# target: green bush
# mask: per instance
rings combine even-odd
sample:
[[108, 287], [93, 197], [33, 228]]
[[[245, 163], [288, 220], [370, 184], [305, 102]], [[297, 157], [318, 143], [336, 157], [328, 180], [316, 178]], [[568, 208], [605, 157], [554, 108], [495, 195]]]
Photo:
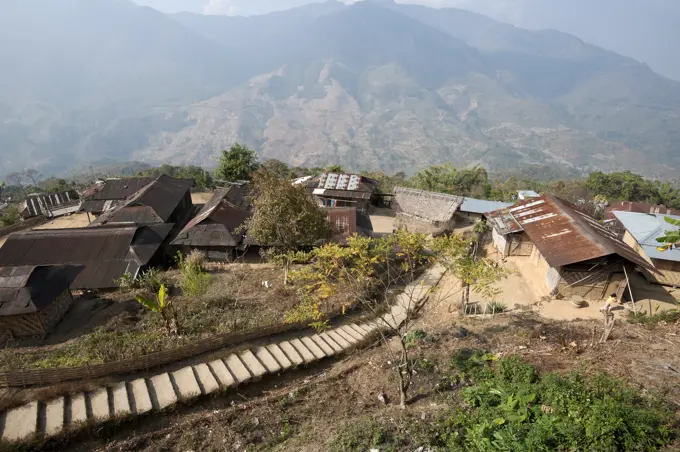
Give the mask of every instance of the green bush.
[[453, 413], [440, 424], [440, 436], [444, 447], [455, 450], [495, 451], [516, 450], [548, 451], [555, 450], [593, 450], [602, 451], [655, 450], [670, 443], [672, 439], [673, 410], [659, 398], [641, 396], [638, 391], [625, 383], [603, 375], [589, 378], [574, 374], [567, 376], [552, 374], [539, 377], [532, 366], [521, 362], [518, 358], [501, 359], [492, 369], [474, 364], [467, 367], [474, 375], [475, 384], [463, 390], [463, 397], [470, 408], [468, 413]]
[[210, 285], [211, 279], [211, 275], [207, 273], [203, 270], [203, 266], [205, 259], [205, 254], [194, 249], [185, 259], [181, 252], [177, 252], [177, 262], [182, 276], [180, 282], [180, 286], [184, 294], [193, 297], [200, 297], [206, 293]]
[[404, 338], [404, 343], [407, 347], [411, 347], [417, 345], [415, 344], [422, 342], [426, 338], [427, 334], [422, 330], [419, 329], [408, 332]]
[[[398, 424], [363, 420], [347, 425], [333, 440], [331, 450], [345, 451], [377, 449], [381, 451], [396, 450], [416, 450], [420, 447], [430, 450], [464, 451], [655, 451], [669, 445], [676, 437], [674, 410], [666, 401], [652, 395], [644, 395], [624, 381], [603, 375], [588, 377], [576, 374], [564, 375], [553, 374], [539, 375], [533, 366], [513, 357], [500, 359], [488, 353], [464, 349], [456, 354], [452, 361], [454, 369], [459, 372], [466, 372], [471, 379], [460, 393], [465, 403], [454, 402], [449, 411], [434, 422], [419, 422], [405, 415]], [[443, 376], [448, 390], [459, 388], [455, 377]]]
[[508, 306], [506, 304], [499, 301], [492, 301], [488, 303], [487, 302], [485, 309], [485, 313], [489, 314], [490, 313], [500, 313], [504, 312], [508, 310]]
[[674, 323], [680, 320], [680, 310], [675, 309], [671, 310], [656, 313], [650, 316], [644, 312], [640, 312], [636, 314], [633, 312], [629, 312], [627, 320], [629, 323], [636, 324], [640, 324], [650, 326], [656, 325], [662, 322], [669, 323]]

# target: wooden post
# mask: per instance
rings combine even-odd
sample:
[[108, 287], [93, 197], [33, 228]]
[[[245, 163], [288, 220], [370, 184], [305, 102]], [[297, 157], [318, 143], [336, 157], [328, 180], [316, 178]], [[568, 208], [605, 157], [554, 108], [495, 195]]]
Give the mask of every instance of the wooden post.
[[627, 285], [633, 306], [633, 310], [634, 314], [637, 314], [637, 309], [634, 297], [632, 291], [630, 280], [627, 273], [626, 267], [625, 263], [623, 266], [624, 272], [624, 274], [626, 278]]

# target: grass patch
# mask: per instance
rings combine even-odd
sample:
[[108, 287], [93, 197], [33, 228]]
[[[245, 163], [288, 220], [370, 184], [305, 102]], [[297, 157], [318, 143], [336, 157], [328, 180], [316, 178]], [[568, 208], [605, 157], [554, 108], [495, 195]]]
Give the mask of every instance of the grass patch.
[[633, 312], [628, 313], [627, 321], [632, 324], [639, 324], [649, 326], [654, 326], [660, 323], [674, 323], [680, 321], [680, 310], [674, 309], [656, 313], [650, 316], [644, 312], [640, 312], [636, 314]]
[[341, 451], [377, 449], [382, 450], [413, 450], [422, 446], [436, 450], [471, 451], [575, 451], [586, 450], [609, 451], [649, 451], [658, 450], [670, 444], [675, 439], [674, 410], [662, 398], [644, 394], [626, 382], [603, 375], [588, 377], [575, 374], [566, 375], [550, 374], [540, 375], [533, 366], [513, 357], [499, 360], [487, 353], [464, 350], [452, 357], [452, 375], [443, 375], [449, 382], [461, 375], [466, 375], [466, 383], [458, 386], [456, 406], [433, 423], [424, 423], [406, 419], [399, 424], [370, 421], [349, 424], [333, 440], [331, 450]]

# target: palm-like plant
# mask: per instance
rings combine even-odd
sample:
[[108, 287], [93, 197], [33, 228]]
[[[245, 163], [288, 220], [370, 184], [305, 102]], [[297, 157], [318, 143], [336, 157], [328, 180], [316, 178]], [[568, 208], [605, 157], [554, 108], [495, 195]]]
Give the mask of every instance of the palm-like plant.
[[181, 334], [179, 324], [176, 313], [172, 308], [172, 301], [169, 296], [165, 285], [162, 283], [155, 298], [148, 298], [141, 295], [136, 295], [136, 300], [143, 306], [150, 311], [160, 313], [164, 320], [166, 329], [168, 333], [177, 335]]
[[680, 247], [680, 220], [669, 217], [664, 217], [665, 221], [670, 224], [676, 227], [678, 229], [666, 231], [664, 235], [655, 240], [662, 245], [657, 246], [658, 251], [666, 251], [674, 247]]

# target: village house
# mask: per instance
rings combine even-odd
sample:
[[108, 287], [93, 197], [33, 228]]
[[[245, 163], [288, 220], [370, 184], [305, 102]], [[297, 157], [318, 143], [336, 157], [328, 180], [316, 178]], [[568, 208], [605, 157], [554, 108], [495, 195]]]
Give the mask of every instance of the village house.
[[645, 271], [643, 273], [648, 281], [655, 283], [677, 287], [680, 286], [680, 249], [674, 246], [664, 249], [656, 239], [663, 236], [668, 231], [673, 231], [677, 228], [664, 220], [666, 216], [680, 221], [680, 216], [674, 215], [627, 212], [614, 211], [613, 213], [625, 230], [623, 237], [623, 241], [633, 248], [641, 257], [655, 267], [656, 273]]
[[517, 193], [517, 199], [520, 200], [525, 200], [527, 199], [540, 197], [541, 195], [535, 191], [531, 190], [519, 190]]
[[90, 224], [94, 226], [108, 224], [127, 224], [146, 225], [164, 223], [172, 223], [181, 226], [187, 222], [192, 212], [193, 206], [191, 198], [191, 188], [194, 182], [190, 179], [178, 179], [163, 174], [142, 188], [122, 204], [103, 213]]
[[104, 180], [98, 180], [96, 183], [83, 193], [80, 211], [97, 216], [122, 204], [141, 189], [154, 181], [154, 177], [135, 177], [131, 178], [112, 178]]
[[74, 265], [83, 267], [71, 284], [71, 290], [95, 290], [112, 289], [118, 287], [117, 280], [127, 273], [133, 278], [149, 267], [165, 265], [166, 259], [166, 248], [164, 244], [172, 228], [172, 223], [146, 226], [106, 226], [64, 229], [52, 229], [17, 232], [10, 235], [0, 250], [0, 267], [67, 265]]
[[18, 267], [0, 267], [0, 332], [5, 331], [16, 337], [26, 337], [43, 336], [48, 333], [58, 324], [70, 307], [73, 300], [70, 289], [70, 285], [78, 273], [79, 267], [57, 266], [22, 266]]
[[356, 234], [360, 236], [371, 237], [373, 230], [372, 224], [368, 214], [359, 210], [351, 208], [338, 208], [334, 209], [327, 209], [328, 220], [331, 226], [333, 232], [333, 236], [332, 240], [338, 243], [345, 244], [348, 238]]
[[673, 215], [680, 216], [680, 210], [676, 210], [668, 208], [662, 205], [654, 205], [641, 202], [619, 201], [607, 205], [605, 216], [605, 225], [622, 236], [625, 232], [625, 227], [618, 219], [614, 212], [626, 212], [648, 214]]
[[241, 245], [244, 234], [239, 228], [251, 214], [250, 205], [246, 199], [247, 191], [247, 185], [232, 185], [225, 188], [217, 189], [211, 198], [198, 213], [179, 233], [171, 243], [171, 245], [186, 255], [193, 249], [204, 251], [210, 260], [227, 260], [235, 255], [237, 248]]
[[293, 182], [295, 185], [304, 185], [309, 193], [314, 197], [319, 206], [329, 208], [354, 208], [361, 211], [367, 212], [371, 204], [374, 203], [378, 196], [377, 192], [378, 184], [375, 180], [357, 174], [325, 173], [317, 177], [306, 179], [299, 179]]
[[78, 193], [74, 190], [55, 193], [35, 193], [27, 195], [26, 199], [23, 203], [21, 214], [24, 219], [40, 216], [51, 218], [78, 212], [80, 208], [80, 201]]
[[465, 197], [459, 209], [458, 214], [461, 217], [473, 222], [479, 221], [483, 219], [486, 213], [511, 206], [513, 204], [505, 202], [482, 200], [473, 198]]
[[629, 281], [628, 275], [636, 266], [653, 271], [653, 267], [613, 233], [598, 222], [580, 211], [572, 204], [553, 196], [547, 195], [537, 198], [531, 198], [517, 203], [509, 208], [489, 214], [489, 220], [496, 231], [494, 243], [500, 250], [506, 243], [498, 240], [499, 236], [524, 233], [533, 246], [527, 260], [536, 271], [545, 286], [547, 293], [553, 296], [566, 297], [577, 295], [587, 299], [600, 299], [610, 293], [616, 293], [622, 298]]
[[393, 207], [396, 213], [394, 225], [395, 229], [405, 229], [409, 231], [436, 235], [453, 231], [456, 225], [456, 220], [455, 216], [463, 202], [463, 198], [459, 196], [424, 191], [401, 187], [396, 187], [394, 191]]

